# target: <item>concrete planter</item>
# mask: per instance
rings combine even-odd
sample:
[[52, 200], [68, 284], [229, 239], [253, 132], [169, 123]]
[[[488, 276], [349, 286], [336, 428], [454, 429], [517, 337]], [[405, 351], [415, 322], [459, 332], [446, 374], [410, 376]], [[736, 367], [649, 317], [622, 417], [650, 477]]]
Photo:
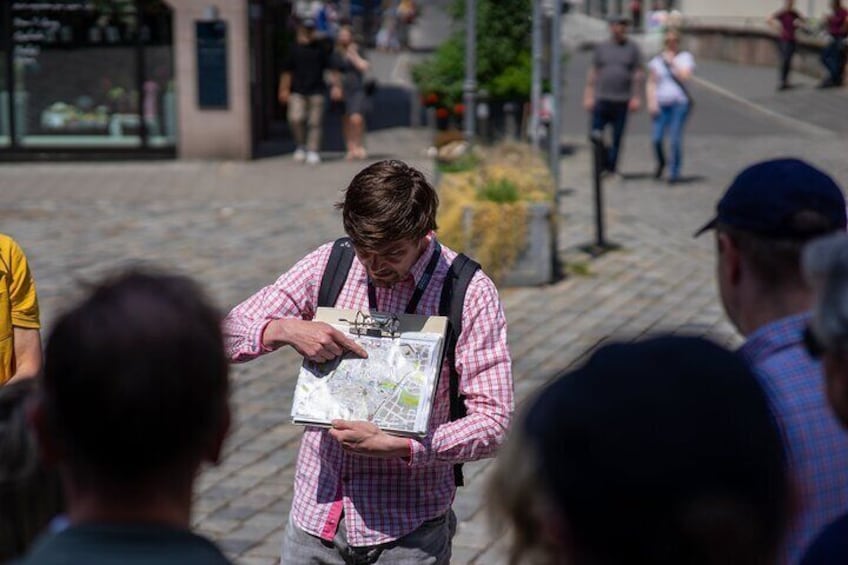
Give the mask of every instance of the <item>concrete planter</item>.
[[[555, 272], [554, 268], [556, 252], [555, 240], [556, 228], [554, 222], [553, 205], [549, 203], [537, 203], [529, 203], [527, 210], [527, 234], [525, 247], [519, 254], [514, 264], [499, 278], [498, 285], [502, 287], [533, 286], [553, 283]], [[474, 212], [472, 208], [464, 208], [463, 223], [465, 227], [466, 241], [470, 241], [470, 235]], [[474, 250], [468, 244], [466, 248], [469, 256], [474, 257]]]

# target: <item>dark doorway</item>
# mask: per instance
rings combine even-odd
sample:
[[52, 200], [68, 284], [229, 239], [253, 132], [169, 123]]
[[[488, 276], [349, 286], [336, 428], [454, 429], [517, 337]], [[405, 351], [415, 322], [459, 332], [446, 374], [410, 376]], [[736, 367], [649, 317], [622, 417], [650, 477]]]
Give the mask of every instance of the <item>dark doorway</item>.
[[277, 101], [277, 91], [280, 71], [294, 37], [294, 23], [292, 19], [292, 8], [290, 0], [250, 0], [250, 21], [252, 124], [254, 157], [261, 157], [285, 153], [293, 150], [294, 146], [287, 127], [284, 108]]

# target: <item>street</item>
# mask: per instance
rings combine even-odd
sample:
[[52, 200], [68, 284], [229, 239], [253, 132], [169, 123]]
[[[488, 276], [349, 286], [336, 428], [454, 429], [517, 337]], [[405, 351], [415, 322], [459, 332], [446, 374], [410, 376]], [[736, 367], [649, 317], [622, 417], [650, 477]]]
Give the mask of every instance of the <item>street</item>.
[[[694, 240], [691, 234], [712, 215], [717, 199], [741, 167], [760, 159], [791, 155], [805, 158], [831, 172], [843, 186], [848, 185], [848, 141], [824, 127], [833, 121], [819, 103], [809, 121], [801, 112], [781, 119], [780, 106], [763, 92], [760, 111], [700, 83], [693, 91], [698, 104], [687, 131], [684, 172], [688, 182], [672, 187], [654, 181], [647, 113], [634, 115], [629, 125], [622, 166], [624, 178], [606, 182], [608, 237], [622, 248], [595, 259], [579, 249], [594, 238], [589, 146], [585, 143], [587, 118], [579, 99], [590, 53], [577, 51], [569, 57], [563, 143], [570, 149], [562, 159], [559, 247], [566, 262], [566, 278], [548, 287], [504, 289], [518, 399], [523, 399], [560, 372], [577, 363], [599, 343], [612, 339], [634, 339], [657, 330], [708, 335], [729, 346], [738, 342], [718, 303], [713, 277], [713, 241], [709, 234]], [[201, 280], [224, 311], [273, 280], [310, 249], [342, 234], [340, 217], [332, 205], [362, 164], [333, 160], [311, 169], [283, 156], [248, 162], [31, 163], [0, 166], [2, 232], [12, 234], [26, 250], [35, 274], [46, 328], [87, 282], [122, 265], [145, 261], [177, 269]], [[291, 351], [281, 351], [232, 370], [236, 424], [222, 466], [204, 471], [195, 507], [195, 524], [241, 564], [275, 563], [288, 515], [300, 429], [288, 422], [299, 358]], [[503, 563], [505, 553], [488, 527], [483, 497], [489, 460], [466, 465], [467, 486], [460, 489], [454, 506], [460, 522], [455, 544], [453, 563]], [[400, 158], [432, 174], [432, 163], [424, 156], [432, 134], [424, 129], [385, 128], [368, 136], [372, 158]], [[699, 76], [744, 99], [752, 99], [747, 81], [774, 81], [772, 69], [750, 69], [735, 79], [728, 70], [704, 61]], [[784, 101], [786, 105], [815, 105], [819, 92], [802, 87]], [[388, 60], [380, 62], [381, 82], [402, 87], [405, 78], [389, 76], [399, 68]], [[834, 92], [834, 114], [844, 117], [848, 96]]]

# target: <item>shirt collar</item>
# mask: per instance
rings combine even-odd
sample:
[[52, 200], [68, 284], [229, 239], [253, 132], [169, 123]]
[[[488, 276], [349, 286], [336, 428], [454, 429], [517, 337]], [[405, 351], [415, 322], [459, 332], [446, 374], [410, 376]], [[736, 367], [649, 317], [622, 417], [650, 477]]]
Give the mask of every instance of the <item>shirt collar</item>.
[[800, 344], [803, 339], [803, 332], [811, 317], [809, 311], [799, 314], [779, 319], [759, 328], [751, 334], [740, 348], [739, 351], [749, 362], [754, 363], [768, 357], [782, 349]]
[[436, 246], [436, 239], [434, 235], [430, 237], [430, 241], [427, 247], [416, 262], [413, 265], [409, 273], [412, 277], [413, 282], [417, 285], [423, 274], [431, 258]]

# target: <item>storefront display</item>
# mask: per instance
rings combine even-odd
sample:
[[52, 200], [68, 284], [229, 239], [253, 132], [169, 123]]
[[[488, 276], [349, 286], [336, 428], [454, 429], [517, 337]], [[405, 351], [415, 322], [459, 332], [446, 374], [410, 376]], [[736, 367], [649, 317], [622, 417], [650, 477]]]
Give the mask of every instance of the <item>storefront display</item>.
[[0, 8], [0, 19], [5, 36], [0, 48], [4, 68], [0, 78], [0, 152], [85, 150], [154, 152], [174, 149], [177, 135], [174, 84], [171, 11], [162, 0], [5, 0]]

